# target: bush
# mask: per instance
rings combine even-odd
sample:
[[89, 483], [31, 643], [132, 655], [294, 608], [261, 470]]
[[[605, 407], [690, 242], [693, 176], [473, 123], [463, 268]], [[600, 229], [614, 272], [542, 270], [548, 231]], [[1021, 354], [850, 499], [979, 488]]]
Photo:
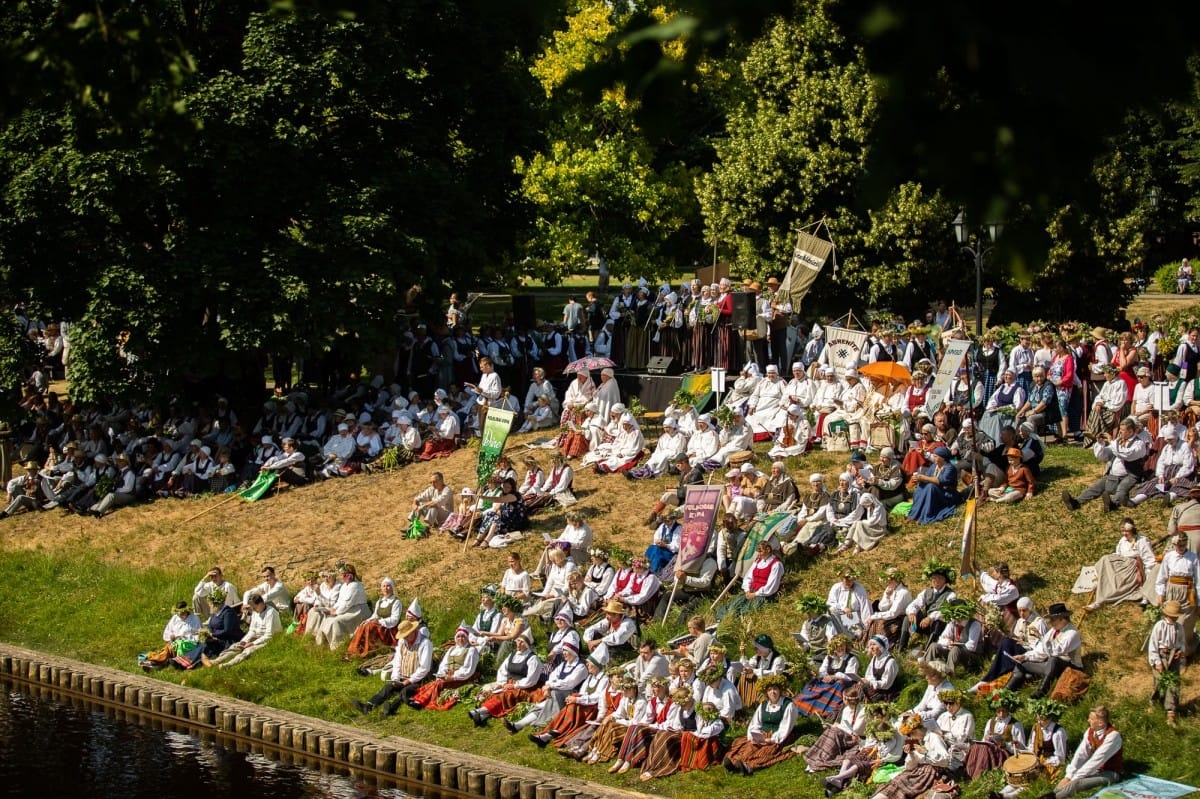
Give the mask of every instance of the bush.
[[1177, 281], [1178, 264], [1169, 262], [1159, 267], [1154, 274], [1154, 284], [1161, 293], [1173, 294], [1177, 292], [1178, 288]]

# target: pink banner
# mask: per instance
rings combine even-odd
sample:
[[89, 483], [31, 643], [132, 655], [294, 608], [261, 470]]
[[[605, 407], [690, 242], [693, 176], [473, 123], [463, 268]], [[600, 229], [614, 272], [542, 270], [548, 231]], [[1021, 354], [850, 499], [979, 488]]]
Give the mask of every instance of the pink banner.
[[711, 485], [709, 486], [688, 486], [685, 500], [680, 547], [675, 567], [689, 573], [698, 573], [703, 563], [719, 507], [724, 485]]

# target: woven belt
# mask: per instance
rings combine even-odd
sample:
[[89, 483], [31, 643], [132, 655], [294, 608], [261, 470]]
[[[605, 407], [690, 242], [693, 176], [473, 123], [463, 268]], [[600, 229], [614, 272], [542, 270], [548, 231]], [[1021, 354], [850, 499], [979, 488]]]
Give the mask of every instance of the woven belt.
[[1193, 582], [1192, 578], [1184, 577], [1171, 576], [1167, 579], [1169, 583], [1175, 585], [1182, 585], [1191, 586]]

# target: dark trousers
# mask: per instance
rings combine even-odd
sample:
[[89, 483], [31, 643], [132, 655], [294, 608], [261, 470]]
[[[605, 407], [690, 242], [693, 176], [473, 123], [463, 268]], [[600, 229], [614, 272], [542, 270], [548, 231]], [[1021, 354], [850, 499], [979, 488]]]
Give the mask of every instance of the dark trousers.
[[415, 694], [420, 685], [415, 684], [407, 684], [400, 682], [389, 681], [385, 683], [382, 689], [367, 701], [372, 707], [380, 707], [391, 698], [391, 703], [387, 710], [389, 714], [394, 713], [397, 708]]

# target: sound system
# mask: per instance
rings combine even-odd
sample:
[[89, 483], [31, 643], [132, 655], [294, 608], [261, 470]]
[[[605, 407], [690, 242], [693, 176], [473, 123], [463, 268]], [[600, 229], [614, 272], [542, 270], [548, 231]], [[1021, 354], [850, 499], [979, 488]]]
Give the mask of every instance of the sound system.
[[757, 295], [750, 292], [735, 292], [730, 295], [732, 299], [732, 327], [738, 330], [754, 329], [756, 325], [755, 316], [755, 302]]
[[530, 331], [536, 330], [537, 325], [535, 299], [534, 295], [513, 295], [512, 300], [514, 325], [519, 329]]
[[683, 369], [682, 363], [677, 359], [670, 356], [654, 356], [649, 359], [647, 366], [647, 373], [653, 375], [662, 375], [677, 376], [682, 374]]

